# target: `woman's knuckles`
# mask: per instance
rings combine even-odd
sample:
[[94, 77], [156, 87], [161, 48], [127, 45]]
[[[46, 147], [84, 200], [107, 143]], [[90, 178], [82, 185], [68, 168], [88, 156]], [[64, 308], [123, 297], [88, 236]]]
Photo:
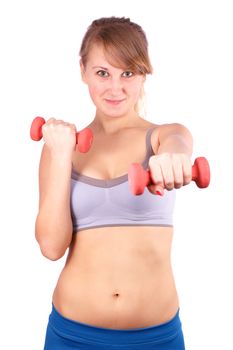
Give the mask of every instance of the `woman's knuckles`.
[[151, 157], [150, 156], [149, 165], [152, 179], [155, 184], [159, 184], [163, 183], [164, 189], [171, 190], [175, 188], [179, 188], [183, 186], [188, 184], [192, 180], [191, 167], [191, 162], [188, 155], [181, 153], [162, 153], [164, 154], [155, 155]]

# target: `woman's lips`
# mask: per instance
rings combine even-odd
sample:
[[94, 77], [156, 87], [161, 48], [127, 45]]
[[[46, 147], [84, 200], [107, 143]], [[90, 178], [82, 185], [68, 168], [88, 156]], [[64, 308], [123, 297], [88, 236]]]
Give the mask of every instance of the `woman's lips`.
[[118, 105], [126, 99], [111, 100], [113, 99], [105, 99], [105, 101], [109, 104], [114, 105]]

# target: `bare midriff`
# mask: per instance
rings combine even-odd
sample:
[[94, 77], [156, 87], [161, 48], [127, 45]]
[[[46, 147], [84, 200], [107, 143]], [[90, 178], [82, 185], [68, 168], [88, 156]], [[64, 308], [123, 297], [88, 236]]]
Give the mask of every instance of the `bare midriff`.
[[73, 320], [95, 326], [116, 329], [127, 329], [148, 327], [168, 321], [174, 317], [179, 307], [179, 303], [171, 265], [171, 248], [173, 232], [172, 227], [140, 226], [122, 226], [118, 227], [105, 227], [82, 230], [74, 234], [65, 265], [61, 273], [53, 295], [53, 303], [55, 307], [63, 316]]

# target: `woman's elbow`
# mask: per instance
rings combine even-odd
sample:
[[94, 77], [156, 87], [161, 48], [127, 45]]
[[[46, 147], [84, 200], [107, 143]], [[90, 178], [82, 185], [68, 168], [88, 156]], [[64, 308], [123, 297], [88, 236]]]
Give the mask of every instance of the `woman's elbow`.
[[37, 239], [42, 255], [48, 259], [54, 261], [56, 261], [63, 257], [66, 251], [67, 247], [68, 246], [59, 247], [55, 246], [54, 243], [44, 239], [43, 240], [39, 240]]
[[54, 261], [58, 260], [63, 257], [72, 240], [72, 232], [70, 227], [63, 230], [62, 231], [60, 236], [59, 233], [54, 236], [54, 228], [50, 229], [42, 224], [38, 218], [37, 218], [35, 226], [35, 237], [39, 245], [42, 255], [50, 260]]
[[37, 221], [35, 228], [35, 235], [36, 241], [37, 241], [40, 248], [40, 250], [43, 256], [50, 260], [54, 261], [58, 260], [63, 257], [69, 245], [68, 241], [59, 240], [49, 233], [44, 227], [40, 227], [40, 226]]

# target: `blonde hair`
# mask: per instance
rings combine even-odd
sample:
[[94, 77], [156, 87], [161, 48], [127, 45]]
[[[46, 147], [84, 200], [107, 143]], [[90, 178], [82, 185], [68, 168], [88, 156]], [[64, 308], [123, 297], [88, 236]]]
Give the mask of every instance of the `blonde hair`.
[[[93, 21], [87, 30], [82, 41], [79, 54], [84, 68], [88, 59], [88, 55], [93, 44], [101, 44], [110, 63], [111, 64], [117, 67], [125, 67], [135, 73], [144, 75], [148, 74], [152, 74], [153, 70], [148, 53], [148, 42], [145, 33], [141, 27], [137, 24], [124, 17], [104, 17]], [[142, 108], [145, 99], [144, 88], [141, 92], [138, 103], [136, 104], [135, 108], [138, 113], [142, 113]]]

